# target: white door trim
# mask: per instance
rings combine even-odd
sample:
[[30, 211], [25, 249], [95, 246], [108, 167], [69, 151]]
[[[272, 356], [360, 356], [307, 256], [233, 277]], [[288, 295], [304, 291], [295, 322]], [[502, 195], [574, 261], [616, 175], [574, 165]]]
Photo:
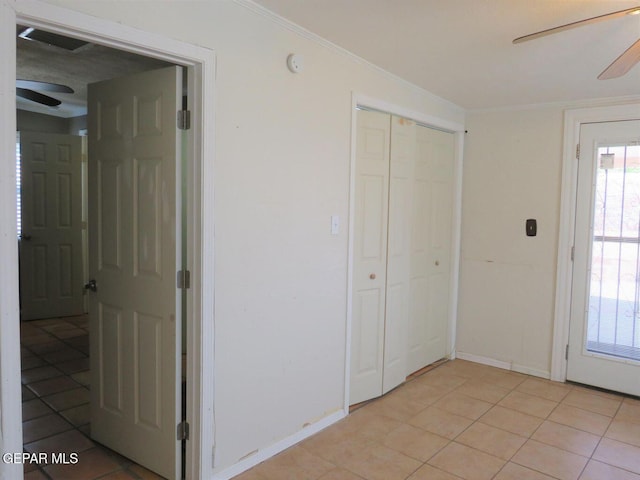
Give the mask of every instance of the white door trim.
[[344, 414], [348, 416], [350, 403], [350, 382], [352, 318], [353, 307], [352, 302], [354, 254], [355, 212], [355, 188], [357, 117], [356, 112], [358, 107], [364, 107], [399, 116], [415, 121], [420, 124], [454, 133], [455, 143], [454, 190], [452, 228], [452, 254], [450, 287], [451, 297], [449, 320], [447, 354], [451, 359], [455, 358], [455, 352], [460, 254], [461, 234], [462, 196], [463, 151], [465, 129], [463, 124], [409, 109], [377, 98], [354, 92], [352, 96], [351, 143], [350, 177], [349, 190], [349, 225], [347, 296], [345, 374]]
[[[0, 271], [0, 390], [2, 452], [22, 452], [21, 401], [19, 331], [19, 309], [15, 182], [15, 63], [16, 53], [15, 24], [23, 22], [32, 26], [102, 44], [114, 48], [161, 59], [187, 67], [189, 72], [190, 108], [192, 112], [192, 128], [189, 132], [189, 151], [192, 161], [188, 169], [187, 182], [191, 194], [187, 200], [188, 267], [191, 271], [192, 286], [188, 293], [187, 307], [189, 312], [187, 325], [188, 367], [187, 415], [191, 430], [186, 453], [187, 478], [210, 478], [213, 473], [213, 449], [215, 444], [214, 405], [214, 313], [214, 271], [213, 250], [214, 200], [213, 191], [214, 137], [203, 132], [215, 132], [215, 53], [208, 49], [52, 5], [30, 0], [0, 0], [0, 59], [4, 67], [0, 70], [0, 107], [3, 120], [0, 136], [1, 167], [0, 186], [0, 252], [7, 261]], [[0, 478], [22, 478], [22, 465], [0, 463]]]
[[571, 258], [571, 251], [574, 241], [577, 178], [578, 160], [576, 156], [576, 150], [579, 143], [581, 124], [636, 119], [640, 118], [640, 102], [620, 105], [574, 109], [565, 111], [564, 122], [564, 146], [563, 151], [561, 203], [557, 260], [556, 287], [554, 318], [554, 328], [552, 346], [551, 380], [566, 381], [567, 361], [565, 356], [569, 337], [569, 328], [571, 308], [571, 294], [573, 265]]

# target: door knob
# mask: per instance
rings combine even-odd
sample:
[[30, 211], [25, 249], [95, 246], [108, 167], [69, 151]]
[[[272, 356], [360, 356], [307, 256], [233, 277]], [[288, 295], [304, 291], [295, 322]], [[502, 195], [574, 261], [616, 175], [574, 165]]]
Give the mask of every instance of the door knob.
[[374, 279], [376, 278], [376, 274], [375, 273], [371, 273], [369, 276], [369, 278], [373, 280]]
[[435, 266], [439, 266], [439, 264], [440, 264], [438, 260], [435, 261]]
[[87, 290], [89, 290], [93, 292], [96, 292], [97, 290], [97, 284], [95, 280], [96, 279], [91, 279], [84, 285], [84, 289]]
[[20, 239], [23, 240], [27, 241], [31, 240], [32, 236], [27, 234], [21, 234]]

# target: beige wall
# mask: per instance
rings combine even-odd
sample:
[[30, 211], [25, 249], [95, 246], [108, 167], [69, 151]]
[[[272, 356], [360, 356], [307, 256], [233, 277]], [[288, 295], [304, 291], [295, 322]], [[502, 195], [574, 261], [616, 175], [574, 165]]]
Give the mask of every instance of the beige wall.
[[68, 118], [64, 118], [27, 111], [21, 110], [16, 110], [17, 120], [17, 131], [33, 131], [45, 133], [56, 133], [77, 135], [80, 129], [86, 129], [86, 116]]
[[[461, 267], [457, 348], [458, 352], [503, 362], [517, 370], [548, 377], [550, 371], [560, 197], [563, 133], [563, 108], [550, 107], [515, 111], [472, 113], [467, 116], [467, 132], [465, 143]], [[530, 237], [525, 236], [525, 221], [528, 217], [538, 219], [538, 236]]]
[[[216, 470], [223, 470], [249, 454], [302, 431], [305, 425], [319, 420], [343, 408], [345, 381], [349, 177], [351, 154], [352, 92], [356, 92], [452, 122], [464, 123], [464, 111], [342, 53], [298, 34], [273, 20], [231, 1], [152, 2], [153, 14], [149, 15], [150, 2], [109, 2], [50, 0], [55, 3], [100, 17], [213, 49], [217, 56], [217, 76], [216, 135], [215, 210], [215, 294], [215, 364], [204, 374], [215, 375]], [[292, 51], [305, 56], [305, 70], [296, 76], [286, 69], [286, 58]], [[341, 216], [340, 235], [330, 235], [330, 215]]]
[[45, 133], [56, 133], [65, 134], [69, 133], [69, 123], [68, 119], [21, 110], [16, 110], [17, 130], [20, 131], [33, 131]]
[[[180, 2], [47, 0], [51, 3], [212, 49], [217, 53], [216, 131], [216, 137], [215, 192], [215, 292], [215, 323], [215, 362], [205, 374], [215, 375], [216, 471], [224, 470], [245, 456], [303, 430], [304, 426], [343, 408], [346, 330], [349, 175], [353, 91], [412, 110], [467, 125], [464, 167], [462, 242], [457, 348], [459, 354], [547, 377], [551, 361], [562, 150], [563, 107], [553, 107], [467, 114], [455, 106], [303, 36], [272, 19], [229, 0]], [[286, 56], [294, 51], [305, 56], [305, 71], [295, 76], [286, 69]], [[525, 237], [525, 219], [538, 219], [538, 237]], [[330, 215], [340, 215], [341, 233], [330, 236]]]

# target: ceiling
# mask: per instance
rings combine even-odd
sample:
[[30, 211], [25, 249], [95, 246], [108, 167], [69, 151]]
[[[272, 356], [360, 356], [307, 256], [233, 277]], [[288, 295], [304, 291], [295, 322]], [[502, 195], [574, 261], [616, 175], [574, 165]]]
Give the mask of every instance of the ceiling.
[[[59, 107], [48, 107], [17, 97], [17, 108], [49, 115], [68, 118], [86, 114], [86, 106], [87, 84], [158, 68], [169, 65], [162, 61], [93, 44], [88, 44], [73, 51], [17, 37], [17, 47], [16, 66], [18, 79], [36, 80], [61, 84], [69, 86], [74, 90], [74, 94], [41, 92], [63, 101]], [[24, 30], [19, 26], [18, 31]]]
[[480, 109], [640, 95], [640, 63], [619, 79], [598, 80], [597, 76], [624, 51], [640, 37], [640, 15], [627, 16], [566, 31], [517, 45], [511, 44], [514, 38], [556, 26], [615, 11], [640, 6], [639, 0], [260, 0], [254, 0], [260, 5], [374, 64], [466, 109]]

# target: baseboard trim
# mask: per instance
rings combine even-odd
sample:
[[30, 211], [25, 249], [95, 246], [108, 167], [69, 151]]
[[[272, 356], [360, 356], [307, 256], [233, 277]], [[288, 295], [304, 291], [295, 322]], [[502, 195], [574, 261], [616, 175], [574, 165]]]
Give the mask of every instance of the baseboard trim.
[[456, 358], [494, 367], [525, 374], [546, 379], [550, 379], [550, 372], [529, 367], [513, 363], [514, 362], [507, 362], [491, 358], [464, 352], [458, 351], [456, 353]]
[[244, 472], [309, 437], [315, 434], [346, 417], [347, 415], [343, 410], [339, 410], [328, 416], [306, 427], [290, 436], [285, 438], [274, 444], [259, 450], [235, 464], [219, 472], [214, 474], [211, 480], [228, 480]]
[[511, 368], [512, 371], [529, 375], [549, 380], [551, 376], [549, 371], [545, 371], [528, 367], [516, 364], [513, 364]]

